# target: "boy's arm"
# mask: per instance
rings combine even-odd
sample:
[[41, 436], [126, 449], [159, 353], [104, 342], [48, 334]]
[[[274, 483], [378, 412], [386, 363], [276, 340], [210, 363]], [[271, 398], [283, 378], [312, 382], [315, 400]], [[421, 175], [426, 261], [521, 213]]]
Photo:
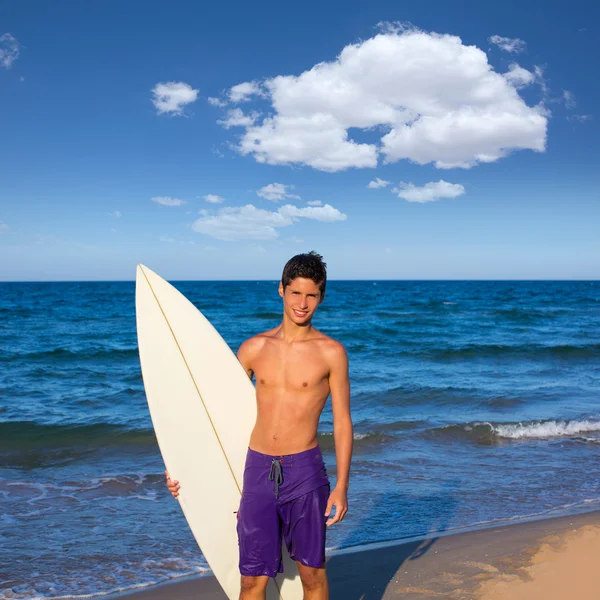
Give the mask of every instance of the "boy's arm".
[[347, 491], [349, 483], [349, 474], [353, 443], [353, 428], [350, 411], [350, 388], [347, 353], [341, 344], [336, 343], [331, 354], [330, 371], [329, 381], [334, 425], [334, 436], [336, 456], [337, 474], [336, 486], [331, 494], [327, 509], [326, 516], [329, 516], [332, 506], [336, 505], [336, 515], [328, 521], [328, 525], [341, 521], [347, 512]]
[[256, 336], [243, 342], [236, 355], [251, 381], [254, 375], [254, 371], [252, 367], [252, 360], [256, 351], [257, 341]]

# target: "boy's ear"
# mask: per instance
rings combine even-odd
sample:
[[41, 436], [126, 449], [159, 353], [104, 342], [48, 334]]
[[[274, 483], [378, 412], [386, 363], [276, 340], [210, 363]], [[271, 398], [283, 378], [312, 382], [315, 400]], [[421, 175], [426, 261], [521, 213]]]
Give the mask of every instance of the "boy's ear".
[[283, 283], [281, 282], [280, 281], [278, 290], [280, 297], [284, 298], [284, 292]]

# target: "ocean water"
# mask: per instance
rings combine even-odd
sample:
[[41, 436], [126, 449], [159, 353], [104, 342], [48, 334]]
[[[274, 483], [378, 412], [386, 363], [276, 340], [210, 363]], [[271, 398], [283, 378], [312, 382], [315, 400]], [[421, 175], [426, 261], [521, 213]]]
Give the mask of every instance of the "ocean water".
[[[344, 522], [327, 530], [330, 549], [427, 533], [600, 508], [600, 282], [331, 282], [314, 325], [345, 344], [350, 360], [355, 445], [349, 494], [350, 510]], [[168, 492], [143, 390], [136, 343], [133, 282], [110, 283], [0, 283], [0, 599], [79, 597], [147, 585], [187, 574], [208, 572], [208, 567], [189, 530], [177, 502]], [[177, 287], [206, 314], [234, 350], [247, 337], [278, 324], [282, 313], [275, 282], [174, 282]], [[333, 485], [335, 472], [331, 409], [328, 403], [320, 422], [320, 441]]]

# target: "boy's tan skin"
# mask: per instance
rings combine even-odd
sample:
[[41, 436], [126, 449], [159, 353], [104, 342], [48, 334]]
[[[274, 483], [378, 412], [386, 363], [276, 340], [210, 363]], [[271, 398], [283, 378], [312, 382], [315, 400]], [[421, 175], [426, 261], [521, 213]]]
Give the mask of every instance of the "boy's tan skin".
[[[282, 323], [277, 327], [248, 339], [240, 347], [237, 356], [250, 378], [256, 378], [257, 419], [249, 441], [249, 447], [259, 452], [272, 455], [294, 454], [318, 446], [317, 429], [320, 416], [329, 395], [332, 401], [337, 470], [337, 482], [329, 497], [325, 516], [329, 516], [335, 505], [335, 515], [326, 520], [328, 526], [342, 521], [348, 509], [347, 494], [353, 435], [353, 428], [350, 413], [350, 392], [347, 355], [343, 345], [314, 329], [310, 322], [322, 298], [318, 284], [310, 279], [296, 278], [284, 289], [280, 282], [279, 293], [283, 300], [284, 311]], [[325, 564], [320, 568], [308, 567], [297, 562], [306, 600], [328, 600], [329, 595]], [[242, 576], [240, 600], [262, 600], [266, 598], [267, 576]], [[168, 490], [177, 498], [180, 486], [177, 481], [171, 481], [166, 471]]]

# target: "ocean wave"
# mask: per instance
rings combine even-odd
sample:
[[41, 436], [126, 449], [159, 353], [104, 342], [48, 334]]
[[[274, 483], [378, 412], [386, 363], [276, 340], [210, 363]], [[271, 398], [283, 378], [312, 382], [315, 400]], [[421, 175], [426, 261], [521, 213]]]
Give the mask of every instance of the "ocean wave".
[[56, 348], [49, 350], [36, 351], [32, 352], [6, 353], [1, 359], [9, 361], [44, 360], [61, 361], [77, 361], [99, 359], [106, 359], [117, 362], [126, 359], [135, 358], [139, 358], [138, 348], [110, 348], [103, 347], [99, 348], [87, 348], [79, 350], [72, 350], [64, 348]]
[[600, 421], [591, 419], [582, 419], [580, 420], [546, 420], [505, 423], [481, 422], [472, 422], [461, 424], [452, 424], [441, 427], [432, 428], [424, 434], [428, 437], [439, 439], [465, 440], [491, 444], [503, 439], [512, 440], [529, 440], [573, 437], [583, 433], [589, 433], [600, 432]]
[[529, 344], [517, 345], [483, 344], [471, 344], [456, 348], [436, 349], [419, 353], [422, 357], [436, 360], [460, 360], [468, 358], [493, 358], [512, 357], [538, 359], [545, 358], [567, 359], [578, 358], [596, 358], [600, 356], [600, 343], [579, 345], [564, 344], [549, 346]]
[[600, 421], [589, 420], [560, 421], [553, 420], [500, 425], [492, 426], [494, 433], [499, 437], [514, 439], [528, 439], [570, 436], [576, 434], [600, 431]]
[[128, 442], [133, 443], [146, 442], [155, 437], [153, 429], [149, 428], [132, 429], [120, 424], [102, 423], [42, 424], [31, 421], [11, 421], [7, 422], [0, 422], [0, 451], [23, 450], [30, 448], [58, 446], [70, 446], [80, 443], [89, 444], [118, 441], [122, 443]]
[[9, 421], [0, 423], [0, 455], [2, 463], [10, 467], [35, 468], [71, 462], [101, 449], [128, 446], [155, 447], [157, 443], [153, 429], [140, 428], [136, 429], [128, 428], [122, 425], [105, 423], [87, 424], [41, 424], [30, 421]]
[[[355, 452], [359, 451], [373, 445], [378, 445], [383, 443], [387, 440], [392, 439], [392, 436], [382, 431], [375, 431], [357, 432], [355, 431], [353, 435], [354, 443], [353, 447]], [[333, 432], [322, 432], [318, 434], [319, 446], [323, 451], [332, 450], [335, 446]]]
[[[442, 386], [438, 387], [413, 384], [408, 384], [386, 390], [361, 394], [354, 400], [362, 405], [410, 406], [419, 405], [433, 405], [437, 406], [480, 403], [485, 403], [489, 400], [484, 393], [475, 388], [451, 386]], [[497, 395], [492, 399], [497, 399]]]
[[573, 312], [569, 309], [564, 308], [548, 309], [543, 310], [532, 308], [499, 308], [490, 310], [488, 314], [493, 317], [497, 317], [510, 321], [520, 323], [528, 323], [538, 321], [536, 320], [554, 319], [559, 316]]

